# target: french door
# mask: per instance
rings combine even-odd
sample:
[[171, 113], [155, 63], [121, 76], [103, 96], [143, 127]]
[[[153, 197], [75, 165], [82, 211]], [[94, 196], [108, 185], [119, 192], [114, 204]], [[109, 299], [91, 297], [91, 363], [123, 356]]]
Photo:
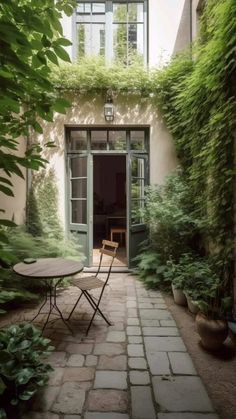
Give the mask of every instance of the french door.
[[140, 243], [147, 238], [147, 229], [140, 212], [144, 206], [144, 190], [146, 185], [148, 185], [149, 173], [148, 130], [139, 128], [133, 129], [121, 127], [123, 129], [97, 129], [73, 128], [68, 131], [68, 162], [67, 167], [68, 177], [67, 210], [68, 230], [76, 234], [82, 251], [86, 257], [85, 266], [92, 266], [93, 248], [93, 159], [94, 155], [106, 155], [108, 159], [113, 155], [126, 155], [126, 176], [127, 240], [127, 252], [128, 266], [132, 267], [136, 264], [133, 260], [140, 250]]
[[81, 247], [81, 252], [86, 256], [85, 265], [89, 267], [92, 263], [93, 237], [93, 196], [92, 192], [93, 178], [93, 163], [91, 155], [75, 155], [68, 157], [68, 179], [69, 177], [68, 188], [69, 206], [68, 211], [69, 231], [76, 234], [78, 237], [78, 241]]
[[135, 266], [134, 258], [140, 251], [140, 245], [147, 237], [147, 227], [143, 220], [142, 211], [144, 207], [145, 203], [145, 197], [144, 195], [145, 187], [148, 183], [148, 156], [140, 154], [134, 154], [129, 157], [128, 164], [128, 180], [129, 190], [127, 206], [128, 210], [128, 228], [129, 236], [128, 253], [129, 267], [131, 268]]

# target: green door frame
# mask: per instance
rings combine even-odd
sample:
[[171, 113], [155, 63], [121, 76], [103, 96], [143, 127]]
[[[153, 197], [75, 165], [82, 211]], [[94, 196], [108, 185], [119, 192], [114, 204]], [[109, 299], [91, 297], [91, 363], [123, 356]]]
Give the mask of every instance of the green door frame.
[[[105, 126], [93, 127], [77, 126], [79, 127], [68, 127], [66, 135], [68, 141], [70, 137], [69, 130], [86, 131], [87, 133], [87, 150], [80, 151], [76, 150], [69, 150], [67, 153], [67, 158], [68, 160], [73, 157], [87, 157], [87, 224], [74, 224], [70, 223], [70, 209], [68, 205], [70, 201], [70, 181], [69, 170], [67, 176], [66, 199], [67, 203], [66, 214], [68, 220], [67, 225], [68, 231], [76, 231], [81, 238], [83, 237], [83, 250], [87, 259], [85, 263], [88, 267], [92, 267], [93, 249], [93, 155], [120, 156], [126, 156], [126, 192], [127, 230], [129, 234], [127, 234], [127, 257], [128, 267], [132, 267], [133, 249], [131, 248], [134, 244], [134, 237], [138, 238], [139, 237], [144, 238], [146, 231], [144, 224], [138, 224], [132, 225], [131, 214], [131, 161], [133, 156], [144, 158], [146, 162], [145, 165], [146, 169], [145, 178], [145, 184], [149, 184], [149, 127], [125, 126], [109, 127]], [[117, 131], [126, 131], [127, 146], [125, 150], [109, 150], [107, 145], [107, 149], [103, 150], [91, 150], [91, 131]], [[145, 150], [132, 150], [131, 148], [130, 131], [145, 131]], [[135, 244], [135, 250], [137, 247]], [[69, 169], [69, 164], [67, 166]]]

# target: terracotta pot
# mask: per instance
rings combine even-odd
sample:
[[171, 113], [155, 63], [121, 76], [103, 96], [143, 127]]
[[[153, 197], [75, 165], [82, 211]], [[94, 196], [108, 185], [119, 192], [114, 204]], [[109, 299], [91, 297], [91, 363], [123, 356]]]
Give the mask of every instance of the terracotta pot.
[[201, 338], [201, 342], [203, 347], [209, 350], [216, 350], [220, 348], [228, 335], [228, 325], [226, 321], [222, 320], [218, 320], [208, 319], [203, 313], [198, 313], [196, 316], [196, 323], [198, 332]]
[[186, 306], [187, 304], [186, 296], [184, 295], [183, 291], [174, 287], [172, 283], [171, 287], [172, 285], [172, 290], [175, 303], [179, 305]]
[[199, 312], [199, 308], [198, 306], [187, 293], [184, 292], [185, 296], [186, 296], [188, 308], [191, 313], [193, 314], [197, 314]]

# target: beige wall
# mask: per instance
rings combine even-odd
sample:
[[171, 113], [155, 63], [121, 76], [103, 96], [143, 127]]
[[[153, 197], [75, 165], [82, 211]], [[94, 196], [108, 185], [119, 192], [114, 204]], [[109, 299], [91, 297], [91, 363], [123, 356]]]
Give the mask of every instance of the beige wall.
[[[20, 224], [24, 223], [25, 219], [26, 199], [26, 180], [14, 175], [10, 179], [14, 186], [13, 191], [15, 197], [10, 197], [0, 192], [0, 208], [5, 210], [5, 213], [1, 213], [1, 218], [6, 218], [12, 220], [14, 220], [16, 224]], [[19, 146], [17, 155], [22, 156], [24, 155], [26, 148], [26, 141], [23, 139], [19, 139]], [[21, 168], [23, 174], [26, 179], [26, 170], [23, 168]], [[1, 175], [6, 176], [2, 171]]]
[[[46, 152], [45, 156], [49, 161], [48, 167], [54, 168], [59, 191], [59, 215], [64, 225], [65, 221], [65, 214], [66, 210], [65, 203], [65, 181], [66, 177], [65, 168], [65, 125], [85, 125], [90, 126], [94, 125], [111, 126], [121, 125], [128, 126], [132, 125], [141, 126], [150, 126], [150, 178], [152, 184], [163, 184], [165, 177], [177, 166], [177, 161], [175, 151], [171, 137], [166, 128], [156, 108], [154, 98], [144, 99], [136, 96], [124, 95], [120, 95], [114, 99], [115, 111], [115, 119], [114, 123], [106, 124], [104, 120], [103, 108], [104, 104], [104, 97], [97, 95], [89, 97], [76, 96], [73, 100], [73, 106], [69, 112], [65, 115], [56, 114], [55, 121], [53, 124], [46, 124], [44, 129], [44, 137], [45, 141], [49, 139], [54, 140], [57, 146], [55, 149], [51, 149]], [[43, 136], [40, 136], [42, 142]]]

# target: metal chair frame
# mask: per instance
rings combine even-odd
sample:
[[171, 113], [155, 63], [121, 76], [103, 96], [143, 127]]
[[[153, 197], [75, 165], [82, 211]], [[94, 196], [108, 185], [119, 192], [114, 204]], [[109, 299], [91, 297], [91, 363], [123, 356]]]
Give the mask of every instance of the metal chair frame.
[[[91, 288], [91, 292], [94, 289], [101, 288], [101, 292], [96, 303], [95, 298], [96, 297], [92, 297], [89, 292], [85, 289], [81, 289], [79, 285], [80, 280], [86, 279], [86, 277], [78, 279], [77, 283], [75, 284], [81, 291], [81, 293], [70, 313], [68, 318], [65, 320], [69, 320], [74, 311], [78, 304], [83, 294], [94, 310], [94, 312], [91, 319], [86, 331], [86, 336], [89, 331], [95, 316], [97, 312], [101, 315], [108, 325], [111, 325], [110, 321], [106, 317], [102, 312], [99, 307], [105, 288], [108, 282], [110, 276], [113, 263], [116, 256], [117, 250], [119, 243], [106, 240], [102, 240], [102, 247], [100, 250], [101, 256], [100, 254], [100, 259], [98, 269], [95, 275], [91, 277], [88, 277], [88, 286], [91, 279], [97, 278], [101, 268], [103, 256], [105, 254], [111, 256], [111, 260], [108, 271], [107, 277], [105, 281], [99, 280], [104, 283], [101, 287], [97, 287]], [[107, 246], [115, 250], [107, 250], [106, 247]]]

